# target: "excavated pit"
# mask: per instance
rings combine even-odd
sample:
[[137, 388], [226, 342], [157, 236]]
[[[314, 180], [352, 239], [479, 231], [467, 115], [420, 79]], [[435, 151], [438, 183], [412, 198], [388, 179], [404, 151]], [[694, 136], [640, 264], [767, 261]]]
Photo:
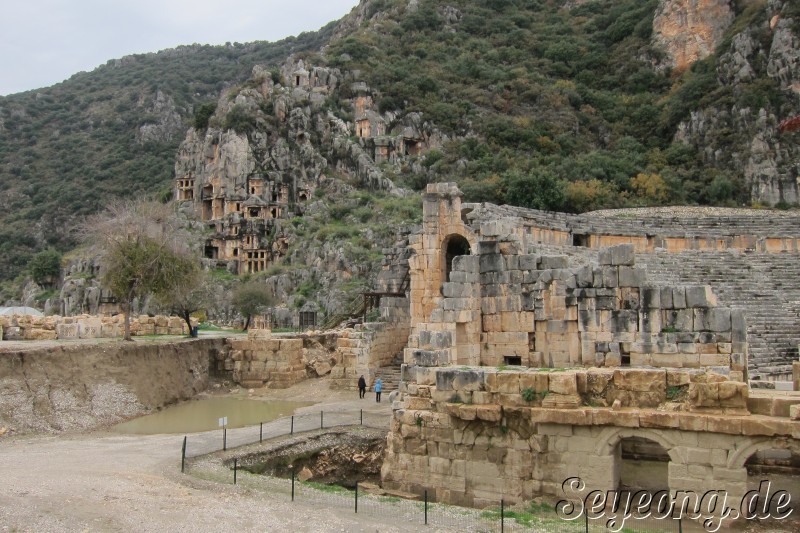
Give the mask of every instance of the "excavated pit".
[[285, 478], [290, 478], [293, 471], [298, 480], [326, 484], [333, 484], [352, 489], [358, 483], [380, 484], [380, 473], [386, 442], [387, 431], [356, 426], [351, 428], [333, 429], [320, 433], [287, 439], [243, 456], [238, 456], [238, 467], [254, 474]]

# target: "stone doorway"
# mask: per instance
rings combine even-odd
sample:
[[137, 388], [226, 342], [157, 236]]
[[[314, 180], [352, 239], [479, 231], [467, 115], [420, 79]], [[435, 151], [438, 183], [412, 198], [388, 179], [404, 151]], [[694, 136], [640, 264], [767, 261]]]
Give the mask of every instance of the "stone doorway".
[[471, 254], [471, 249], [468, 241], [465, 237], [455, 234], [446, 237], [443, 243], [443, 248], [445, 256], [445, 264], [444, 281], [450, 281], [450, 275], [454, 258], [459, 256]]
[[747, 472], [747, 490], [759, 493], [759, 502], [756, 504], [759, 510], [769, 509], [771, 516], [775, 516], [779, 502], [776, 493], [786, 490], [789, 494], [789, 508], [797, 510], [800, 496], [800, 455], [799, 450], [775, 448], [761, 449], [754, 453], [746, 460], [745, 465]]
[[668, 467], [670, 458], [666, 449], [659, 443], [643, 437], [629, 437], [621, 439], [617, 448], [619, 471], [618, 489], [634, 491], [645, 490], [655, 493], [664, 490], [669, 490], [669, 480]]

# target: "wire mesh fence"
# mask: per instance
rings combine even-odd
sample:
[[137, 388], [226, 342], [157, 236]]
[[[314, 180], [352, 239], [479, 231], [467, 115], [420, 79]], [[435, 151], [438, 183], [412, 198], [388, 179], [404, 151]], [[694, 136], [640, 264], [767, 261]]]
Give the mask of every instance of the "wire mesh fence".
[[388, 420], [386, 414], [361, 411], [323, 411], [285, 417], [267, 423], [224, 431], [209, 432], [184, 438], [182, 453], [182, 469], [199, 478], [220, 483], [235, 484], [267, 494], [271, 497], [310, 503], [316, 507], [342, 511], [348, 510], [358, 515], [378, 519], [385, 523], [413, 531], [427, 526], [439, 531], [478, 532], [507, 532], [596, 533], [614, 531], [657, 533], [680, 532], [697, 530], [679, 519], [628, 517], [623, 524], [608, 521], [610, 516], [594, 517], [583, 514], [572, 520], [564, 520], [550, 507], [531, 502], [508, 505], [502, 500], [495, 506], [482, 509], [469, 508], [433, 502], [434, 490], [424, 491], [417, 501], [391, 495], [369, 493], [367, 483], [350, 488], [298, 480], [293, 471], [290, 479], [252, 473], [238, 467], [235, 457], [224, 460], [210, 454], [285, 436], [347, 426], [362, 426], [388, 430]]

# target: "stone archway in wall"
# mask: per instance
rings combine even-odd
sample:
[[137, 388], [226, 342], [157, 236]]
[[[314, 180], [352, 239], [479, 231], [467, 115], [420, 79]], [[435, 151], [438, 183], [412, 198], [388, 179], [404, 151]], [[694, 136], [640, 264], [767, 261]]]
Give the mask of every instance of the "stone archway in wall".
[[669, 489], [669, 471], [668, 467], [670, 460], [668, 452], [661, 444], [648, 438], [635, 436], [622, 438], [619, 442], [615, 451], [616, 459], [619, 468], [618, 489], [633, 492], [644, 490], [653, 493]]
[[669, 436], [659, 431], [625, 428], [609, 428], [598, 436], [598, 444], [594, 451], [596, 455], [613, 457], [612, 466], [611, 486], [596, 488], [608, 490], [646, 490], [652, 492], [669, 488], [669, 462], [680, 462], [675, 450], [676, 444]]
[[[747, 491], [763, 492], [768, 489], [770, 497], [782, 489], [789, 493], [789, 505], [796, 512], [800, 507], [800, 442], [794, 439], [784, 438], [774, 438], [761, 440], [740, 449], [729, 458], [729, 466], [735, 469], [742, 468], [746, 470], [746, 487]], [[778, 503], [778, 499], [772, 499], [770, 511], [774, 514]], [[765, 502], [759, 502], [758, 507], [763, 508]], [[769, 485], [761, 485], [765, 481]]]
[[471, 246], [468, 240], [465, 236], [458, 234], [450, 234], [444, 238], [441, 249], [442, 255], [443, 274], [442, 283], [450, 281], [450, 276], [454, 259], [459, 256], [468, 255], [472, 255]]

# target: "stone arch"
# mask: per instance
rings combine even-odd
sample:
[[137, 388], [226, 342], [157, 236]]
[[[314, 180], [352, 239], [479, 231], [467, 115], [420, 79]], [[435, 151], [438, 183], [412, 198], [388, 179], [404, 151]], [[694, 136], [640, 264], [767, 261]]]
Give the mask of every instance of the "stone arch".
[[448, 235], [443, 239], [441, 248], [443, 256], [442, 267], [443, 265], [443, 282], [449, 281], [452, 268], [452, 264], [455, 257], [472, 254], [472, 246], [466, 236], [457, 233], [453, 233]]
[[760, 451], [771, 449], [787, 449], [800, 454], [800, 443], [793, 439], [786, 437], [781, 437], [777, 438], [763, 438], [753, 441], [749, 444], [729, 454], [727, 467], [731, 469], [744, 468], [748, 459]]
[[617, 447], [623, 439], [637, 437], [648, 439], [661, 445], [666, 451], [669, 456], [671, 461], [677, 462], [681, 462], [679, 457], [675, 450], [678, 443], [674, 442], [670, 436], [660, 431], [643, 429], [629, 428], [609, 428], [602, 431], [598, 438], [598, 443], [595, 449], [595, 455], [606, 456], [614, 454]]
[[[786, 491], [789, 495], [788, 503], [791, 509], [798, 510], [797, 502], [800, 497], [800, 445], [795, 439], [784, 437], [760, 439], [732, 453], [729, 459], [729, 469], [741, 471], [746, 488], [748, 500], [758, 493], [762, 493], [763, 500], [754, 505], [758, 506], [769, 505], [770, 512], [776, 512], [778, 501], [774, 497], [766, 498], [775, 494], [779, 491]], [[762, 488], [763, 482], [769, 482], [766, 486]], [[752, 503], [746, 503], [749, 507]]]

